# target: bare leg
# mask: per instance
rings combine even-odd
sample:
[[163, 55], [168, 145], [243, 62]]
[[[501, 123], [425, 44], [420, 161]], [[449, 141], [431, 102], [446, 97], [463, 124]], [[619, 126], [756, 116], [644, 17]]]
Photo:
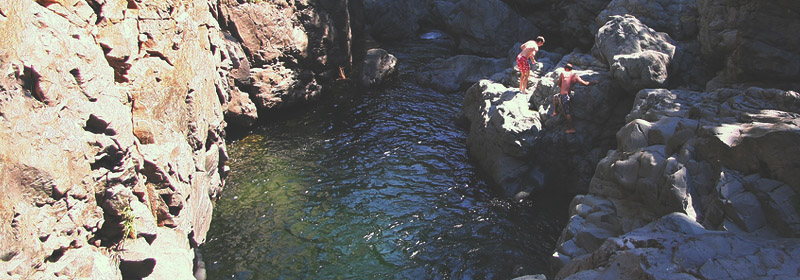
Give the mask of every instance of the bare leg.
[[526, 94], [525, 89], [526, 91], [527, 86], [527, 82], [529, 73], [524, 73], [521, 75], [520, 82], [520, 92], [521, 90], [522, 94]]
[[567, 121], [568, 119], [568, 123], [570, 127], [570, 128], [565, 131], [565, 133], [570, 134], [575, 133], [576, 131], [575, 127], [574, 127], [571, 115], [566, 115]]
[[553, 97], [553, 101], [552, 105], [553, 109], [552, 116], [556, 116], [557, 114], [557, 103], [558, 95], [554, 95]]

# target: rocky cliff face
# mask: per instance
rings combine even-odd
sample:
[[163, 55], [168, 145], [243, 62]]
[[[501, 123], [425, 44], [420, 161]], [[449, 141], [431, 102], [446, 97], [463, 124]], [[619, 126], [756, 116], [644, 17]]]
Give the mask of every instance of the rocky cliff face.
[[[794, 35], [800, 11], [794, 2], [747, 3], [722, 0], [692, 1], [667, 0], [650, 2], [614, 0], [595, 14], [594, 44], [590, 54], [579, 51], [567, 54], [543, 51], [532, 74], [538, 76], [528, 86], [535, 90], [529, 101], [532, 112], [524, 110], [529, 100], [517, 91], [517, 69], [508, 69], [478, 83], [467, 91], [462, 110], [470, 125], [468, 150], [508, 196], [538, 190], [536, 177], [558, 178], [558, 187], [581, 193], [570, 204], [570, 221], [561, 236], [554, 258], [557, 279], [634, 278], [797, 278], [799, 266], [786, 258], [797, 253], [800, 215], [797, 168], [799, 86], [790, 76], [800, 64], [795, 60], [799, 48], [785, 34], [771, 33], [769, 26], [782, 25]], [[550, 115], [556, 79], [567, 61], [575, 65], [584, 80], [600, 80], [599, 85], [575, 85], [571, 105], [578, 133], [566, 135], [564, 118]]]
[[[90, 278], [94, 279], [137, 278], [193, 278], [194, 248], [205, 241], [215, 198], [224, 185], [226, 166], [225, 129], [229, 120], [245, 127], [255, 120], [256, 103], [263, 108], [283, 106], [318, 95], [329, 72], [352, 64], [350, 15], [351, 1], [267, 1], [256, 4], [199, 0], [169, 1], [125, 0], [0, 1], [0, 70], [0, 190], [2, 267], [11, 279]], [[272, 16], [269, 20], [256, 22], [246, 19], [246, 13], [255, 11]], [[286, 36], [266, 35], [258, 31], [269, 32]], [[244, 19], [235, 18], [242, 11]], [[307, 66], [308, 73], [298, 70]]]
[[[362, 34], [363, 2], [346, 0], [328, 1], [253, 1], [241, 4], [233, 0], [225, 0], [214, 10], [223, 27], [230, 32], [226, 38], [226, 58], [230, 60], [228, 68], [232, 74], [225, 85], [233, 94], [225, 99], [239, 100], [249, 108], [253, 103], [259, 110], [266, 111], [306, 103], [319, 97], [324, 87], [340, 76], [340, 72], [349, 73], [353, 71], [354, 47], [359, 48], [356, 38]], [[251, 110], [242, 113], [229, 111], [230, 115], [243, 120], [232, 124], [241, 127], [249, 127], [258, 116]], [[231, 106], [231, 110], [238, 110], [238, 106]]]

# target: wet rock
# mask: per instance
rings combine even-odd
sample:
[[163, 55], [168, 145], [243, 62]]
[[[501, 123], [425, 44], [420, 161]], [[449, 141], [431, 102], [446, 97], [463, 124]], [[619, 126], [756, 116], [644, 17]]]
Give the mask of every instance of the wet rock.
[[363, 63], [363, 72], [361, 82], [366, 86], [378, 85], [386, 81], [391, 76], [397, 73], [396, 66], [397, 62], [397, 58], [393, 55], [382, 49], [372, 49], [368, 51]]

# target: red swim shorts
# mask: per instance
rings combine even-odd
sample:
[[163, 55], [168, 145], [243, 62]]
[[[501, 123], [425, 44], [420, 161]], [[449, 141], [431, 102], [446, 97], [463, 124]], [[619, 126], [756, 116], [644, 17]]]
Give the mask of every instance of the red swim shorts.
[[516, 60], [517, 62], [517, 66], [520, 72], [523, 73], [530, 71], [530, 66], [528, 60], [528, 58], [521, 55], [518, 55]]

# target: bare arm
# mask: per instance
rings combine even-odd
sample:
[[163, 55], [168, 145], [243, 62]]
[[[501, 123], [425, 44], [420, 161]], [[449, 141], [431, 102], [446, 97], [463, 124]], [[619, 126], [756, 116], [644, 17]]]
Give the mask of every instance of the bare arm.
[[579, 76], [578, 75], [574, 75], [576, 76], [577, 83], [578, 82], [586, 86], [587, 86], [591, 83], [584, 80]]

